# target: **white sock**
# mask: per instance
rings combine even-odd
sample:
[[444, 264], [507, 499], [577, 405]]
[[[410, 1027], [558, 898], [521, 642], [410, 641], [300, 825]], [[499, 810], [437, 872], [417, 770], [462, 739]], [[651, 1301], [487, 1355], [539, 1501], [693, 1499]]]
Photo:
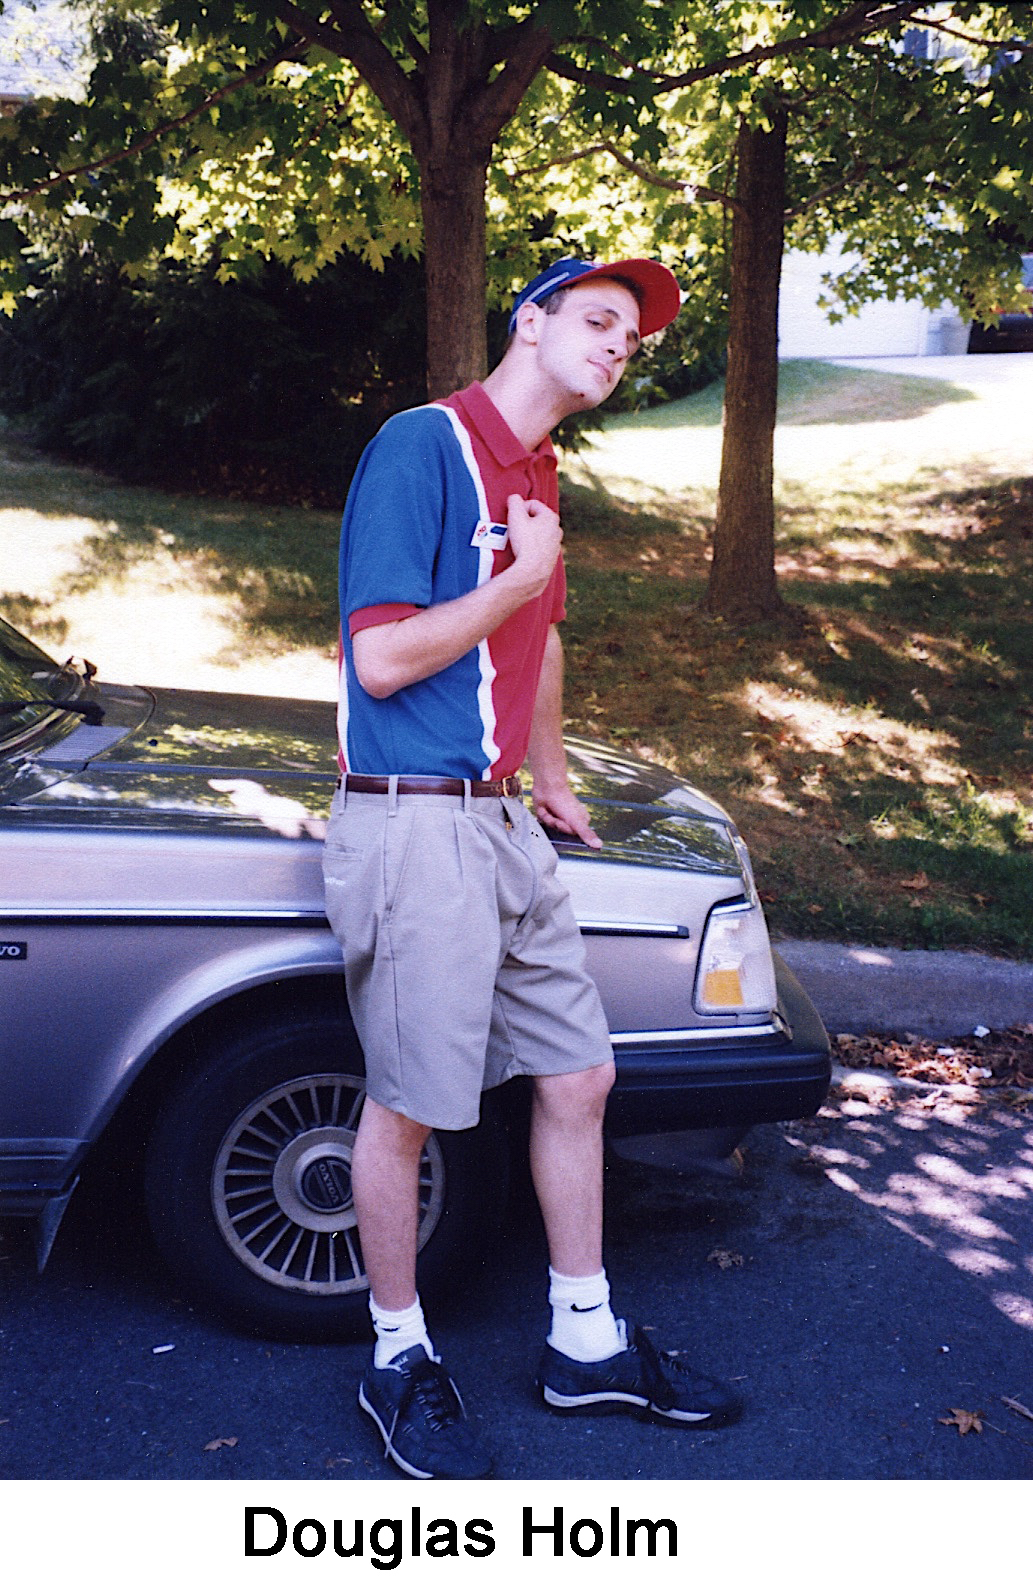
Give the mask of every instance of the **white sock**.
[[604, 1269], [592, 1276], [572, 1277], [560, 1274], [550, 1267], [549, 1301], [553, 1312], [548, 1343], [572, 1359], [583, 1362], [600, 1361], [626, 1348], [626, 1340], [618, 1327], [609, 1303], [609, 1286]]
[[371, 1295], [369, 1305], [376, 1338], [374, 1353], [374, 1365], [379, 1368], [388, 1367], [397, 1355], [417, 1345], [422, 1345], [432, 1360], [436, 1358], [427, 1330], [419, 1297], [406, 1309], [395, 1311], [379, 1307]]

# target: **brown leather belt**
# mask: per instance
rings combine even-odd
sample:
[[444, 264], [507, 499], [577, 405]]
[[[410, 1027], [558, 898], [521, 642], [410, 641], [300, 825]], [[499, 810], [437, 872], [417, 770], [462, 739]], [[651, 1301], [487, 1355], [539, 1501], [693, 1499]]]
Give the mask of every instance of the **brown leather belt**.
[[[397, 794], [410, 794], [464, 796], [468, 784], [464, 779], [432, 776], [406, 775], [397, 778]], [[521, 797], [522, 785], [518, 776], [513, 775], [498, 781], [469, 781], [469, 792], [472, 797]], [[341, 779], [345, 790], [366, 794], [387, 794], [390, 790], [390, 779], [386, 776], [372, 776], [349, 773]]]

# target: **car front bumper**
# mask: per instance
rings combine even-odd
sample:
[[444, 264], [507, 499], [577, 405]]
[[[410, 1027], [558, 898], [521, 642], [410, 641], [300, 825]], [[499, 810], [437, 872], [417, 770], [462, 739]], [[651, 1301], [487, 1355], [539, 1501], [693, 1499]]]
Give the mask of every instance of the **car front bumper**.
[[823, 1025], [801, 984], [774, 951], [779, 1013], [769, 1026], [701, 1034], [699, 1029], [647, 1035], [617, 1034], [613, 1036], [618, 1076], [607, 1110], [607, 1132], [612, 1138], [705, 1128], [747, 1128], [755, 1124], [802, 1117], [817, 1112], [827, 1093], [831, 1078], [831, 1048]]

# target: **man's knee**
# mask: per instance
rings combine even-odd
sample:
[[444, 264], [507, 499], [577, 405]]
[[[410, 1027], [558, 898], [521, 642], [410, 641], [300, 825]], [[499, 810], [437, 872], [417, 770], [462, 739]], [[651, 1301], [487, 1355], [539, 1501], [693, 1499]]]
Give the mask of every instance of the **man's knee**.
[[384, 1158], [418, 1158], [432, 1128], [396, 1111], [386, 1108], [368, 1096], [363, 1107], [354, 1150], [361, 1158], [368, 1150]]
[[559, 1075], [537, 1077], [536, 1082], [536, 1097], [551, 1119], [569, 1121], [601, 1115], [615, 1079], [615, 1067], [611, 1060], [598, 1066]]

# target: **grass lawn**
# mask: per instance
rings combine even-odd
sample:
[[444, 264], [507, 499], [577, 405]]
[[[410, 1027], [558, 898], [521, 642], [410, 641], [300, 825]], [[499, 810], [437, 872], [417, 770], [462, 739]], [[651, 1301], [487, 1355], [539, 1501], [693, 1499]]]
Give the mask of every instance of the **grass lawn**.
[[108, 680], [333, 699], [336, 685], [336, 578], [339, 513], [170, 494], [124, 485], [85, 469], [57, 464], [9, 440], [0, 432], [0, 612], [51, 651], [89, 656]]
[[779, 574], [790, 618], [742, 632], [699, 613], [720, 451], [719, 387], [653, 412], [617, 419], [568, 469], [566, 540], [573, 592], [568, 631], [568, 703], [574, 727], [618, 738], [693, 779], [729, 808], [749, 841], [773, 930], [786, 934], [1033, 956], [1033, 487], [1029, 419], [1033, 394], [1033, 358], [965, 359], [951, 381], [802, 361], [783, 364], [776, 442]]
[[[780, 578], [788, 619], [742, 632], [699, 614], [720, 447], [720, 387], [648, 413], [617, 417], [563, 468], [570, 599], [567, 627], [569, 728], [636, 749], [688, 776], [732, 811], [750, 845], [775, 933], [1033, 956], [1033, 584], [1032, 356], [945, 360], [936, 378], [803, 361], [783, 364], [776, 452]], [[0, 610], [55, 651], [87, 654], [109, 679], [332, 697], [335, 683], [337, 514], [162, 495], [54, 464], [8, 443], [0, 483]]]

